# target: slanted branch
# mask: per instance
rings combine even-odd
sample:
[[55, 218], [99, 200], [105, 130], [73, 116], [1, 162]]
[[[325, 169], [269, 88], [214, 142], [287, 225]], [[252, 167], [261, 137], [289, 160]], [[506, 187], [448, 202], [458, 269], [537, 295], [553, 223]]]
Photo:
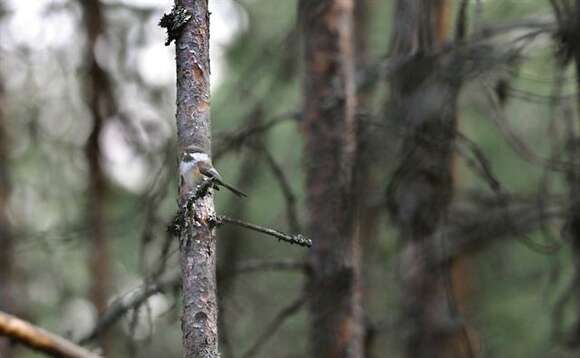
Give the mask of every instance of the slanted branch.
[[181, 280], [181, 275], [177, 273], [167, 278], [156, 282], [146, 283], [131, 293], [129, 298], [126, 298], [127, 295], [123, 295], [112, 303], [108, 309], [99, 319], [97, 323], [91, 330], [91, 331], [79, 340], [80, 344], [85, 344], [96, 339], [104, 332], [105, 332], [128, 312], [132, 310], [138, 310], [151, 296], [171, 290], [179, 287]]
[[12, 315], [0, 311], [0, 336], [5, 336], [32, 349], [57, 357], [72, 358], [99, 358], [100, 356], [89, 351], [63, 338], [31, 324]]
[[312, 241], [300, 234], [290, 235], [284, 233], [274, 229], [267, 228], [240, 220], [231, 218], [226, 216], [218, 216], [218, 223], [227, 223], [232, 224], [265, 234], [279, 239], [280, 240], [291, 244], [295, 244], [304, 247], [312, 247]]

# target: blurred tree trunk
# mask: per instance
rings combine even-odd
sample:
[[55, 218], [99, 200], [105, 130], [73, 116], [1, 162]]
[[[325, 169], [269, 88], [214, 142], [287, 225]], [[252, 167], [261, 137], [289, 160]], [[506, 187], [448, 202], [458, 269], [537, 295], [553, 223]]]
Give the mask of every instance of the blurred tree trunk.
[[[89, 258], [89, 267], [91, 283], [89, 296], [96, 310], [98, 316], [102, 316], [106, 311], [111, 285], [110, 262], [110, 250], [105, 230], [105, 211], [106, 181], [102, 167], [100, 138], [105, 121], [113, 112], [112, 91], [107, 74], [97, 61], [95, 52], [98, 39], [105, 36], [105, 23], [102, 5], [99, 0], [79, 0], [82, 6], [85, 30], [87, 38], [86, 61], [87, 70], [86, 85], [86, 96], [93, 123], [92, 129], [86, 143], [85, 151], [89, 169], [89, 186], [87, 210], [87, 217], [91, 243]], [[110, 355], [110, 339], [111, 335], [106, 332], [99, 338], [99, 343], [105, 355]]]
[[[360, 261], [364, 262], [367, 254], [372, 252], [376, 239], [377, 220], [382, 208], [375, 204], [375, 191], [379, 184], [375, 178], [372, 164], [376, 163], [377, 143], [377, 137], [373, 131], [373, 127], [360, 124], [357, 128], [357, 155], [358, 159], [355, 163], [355, 184], [357, 200], [356, 217], [355, 240], [360, 244]], [[357, 0], [354, 4], [354, 42], [356, 58], [355, 58], [357, 70], [368, 68], [368, 43], [370, 16], [373, 5], [370, 0]], [[372, 91], [370, 86], [358, 86], [356, 96], [356, 118], [367, 118], [372, 111], [370, 107], [370, 98]], [[371, 320], [364, 319], [363, 353], [365, 357], [373, 357], [372, 353], [375, 335]], [[362, 265], [361, 270], [366, 271], [370, 269], [370, 265]], [[366, 293], [363, 289], [362, 293], [363, 297], [362, 302], [366, 301]], [[360, 287], [365, 287], [361, 278]], [[361, 277], [368, 277], [365, 271]]]
[[[15, 313], [14, 278], [13, 270], [14, 262], [14, 242], [8, 213], [9, 211], [9, 197], [10, 189], [7, 136], [5, 129], [6, 121], [4, 114], [5, 108], [4, 90], [2, 80], [0, 77], [0, 311]], [[10, 340], [0, 336], [0, 357], [8, 358], [12, 356], [10, 344]], [[0, 14], [2, 10], [0, 7]]]
[[392, 55], [396, 58], [404, 59], [404, 63], [394, 75], [391, 84], [391, 98], [395, 120], [405, 129], [400, 162], [389, 186], [388, 199], [391, 216], [400, 229], [401, 239], [404, 245], [401, 265], [402, 293], [406, 327], [406, 356], [415, 358], [432, 357], [450, 358], [470, 356], [470, 347], [466, 339], [465, 330], [457, 312], [464, 305], [456, 301], [464, 298], [468, 288], [466, 280], [465, 262], [461, 259], [445, 268], [435, 265], [438, 231], [446, 217], [453, 192], [454, 177], [453, 168], [454, 157], [453, 150], [457, 121], [456, 105], [461, 79], [451, 76], [443, 69], [445, 58], [436, 52], [444, 48], [449, 25], [450, 0], [398, 0], [396, 3]]
[[[570, 193], [571, 201], [570, 215], [568, 219], [569, 231], [572, 241], [572, 246], [577, 280], [580, 280], [580, 134], [580, 36], [580, 0], [575, 0], [575, 6], [571, 4], [570, 7], [575, 9], [572, 18], [572, 32], [576, 35], [572, 39], [571, 43], [576, 73], [577, 89], [577, 121], [575, 134], [574, 132], [571, 145], [573, 167], [569, 176]], [[580, 287], [576, 287], [577, 315], [573, 335], [571, 346], [576, 349], [580, 347]]]
[[[185, 219], [187, 224], [180, 236], [180, 258], [182, 275], [183, 309], [182, 323], [183, 343], [183, 356], [188, 358], [209, 357], [219, 357], [218, 346], [218, 304], [216, 296], [216, 245], [214, 224], [215, 220], [215, 211], [212, 193], [195, 200], [192, 210]], [[177, 111], [176, 116], [179, 153], [192, 146], [203, 149], [210, 155], [210, 72], [209, 49], [209, 16], [207, 0], [178, 0], [176, 4], [186, 9], [193, 17], [186, 23], [176, 43], [177, 91]], [[179, 205], [184, 205], [188, 198], [188, 193], [179, 191]]]
[[[379, 212], [379, 206], [373, 205], [373, 188], [376, 188], [372, 179], [372, 164], [375, 159], [374, 155], [376, 147], [374, 142], [376, 138], [372, 132], [372, 126], [358, 125], [357, 130], [357, 155], [358, 159], [355, 163], [355, 184], [357, 191], [357, 204], [356, 213], [358, 217], [356, 229], [362, 249], [361, 256], [370, 244], [375, 234], [377, 217]], [[369, 13], [371, 9], [370, 0], [356, 0], [354, 6], [354, 27], [356, 63], [356, 69], [362, 69], [368, 67], [368, 37]], [[356, 95], [356, 117], [365, 116], [371, 112], [369, 106], [371, 91], [369, 87], [358, 87]]]
[[300, 15], [303, 28], [304, 40], [305, 71], [304, 116], [303, 130], [306, 144], [308, 231], [313, 241], [310, 257], [311, 272], [309, 286], [312, 356], [317, 357], [363, 357], [363, 336], [360, 278], [360, 248], [354, 232], [356, 200], [354, 184], [354, 174], [357, 146], [356, 104], [353, 38], [353, 2], [348, 0], [324, 0], [316, 1], [302, 0], [300, 4]]

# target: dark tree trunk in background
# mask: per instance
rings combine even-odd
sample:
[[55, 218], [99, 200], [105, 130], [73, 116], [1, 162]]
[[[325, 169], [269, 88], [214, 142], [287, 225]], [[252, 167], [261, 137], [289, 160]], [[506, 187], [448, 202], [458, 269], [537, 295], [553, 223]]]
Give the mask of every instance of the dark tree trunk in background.
[[449, 275], [449, 271], [435, 265], [438, 230], [444, 222], [453, 193], [453, 149], [456, 127], [456, 106], [460, 80], [445, 70], [445, 57], [436, 54], [445, 44], [449, 18], [450, 0], [399, 0], [396, 2], [392, 56], [406, 60], [392, 78], [391, 93], [393, 120], [399, 122], [405, 132], [400, 155], [400, 161], [388, 189], [389, 209], [394, 222], [398, 225], [403, 245], [402, 261], [400, 266], [402, 283], [402, 298], [404, 310], [406, 356], [416, 358], [433, 357], [448, 358], [468, 356], [469, 347], [466, 343], [463, 326], [457, 315], [455, 303], [448, 298], [457, 293], [450, 286], [454, 275]]
[[309, 284], [309, 296], [311, 312], [311, 334], [312, 356], [317, 357], [362, 357], [362, 320], [359, 247], [354, 235], [356, 199], [354, 184], [354, 166], [357, 148], [356, 103], [354, 68], [353, 31], [353, 2], [349, 0], [310, 1], [302, 0], [300, 4], [300, 13], [303, 30], [305, 64], [304, 103], [304, 118], [303, 129], [306, 145], [305, 151], [307, 180], [308, 232], [313, 241], [310, 257], [311, 274]]
[[[372, 164], [377, 162], [376, 153], [380, 153], [377, 149], [377, 137], [376, 129], [372, 126], [358, 125], [357, 130], [357, 159], [354, 169], [354, 175], [356, 195], [356, 211], [357, 225], [354, 231], [356, 235], [355, 239], [360, 246], [360, 259], [363, 263], [368, 252], [371, 256], [376, 243], [377, 223], [382, 208], [376, 204], [376, 198], [377, 188], [381, 186], [376, 179], [376, 172], [372, 169], [378, 169]], [[356, 0], [354, 4], [354, 39], [356, 68], [357, 72], [369, 67], [368, 43], [370, 18], [373, 5], [370, 0]], [[372, 112], [370, 104], [371, 88], [367, 86], [358, 86], [356, 96], [356, 118], [367, 118]], [[364, 320], [363, 353], [365, 357], [372, 357], [375, 334], [374, 328], [370, 319], [368, 323]], [[366, 270], [370, 270], [370, 265], [361, 265], [362, 277], [368, 277]], [[363, 297], [362, 301], [366, 303], [366, 293], [363, 289], [362, 293]], [[365, 287], [361, 279], [360, 286]]]
[[[105, 230], [105, 211], [106, 181], [102, 167], [100, 138], [104, 124], [108, 116], [112, 115], [114, 110], [112, 91], [107, 73], [97, 62], [95, 47], [99, 38], [105, 36], [105, 23], [102, 5], [99, 0], [82, 0], [83, 18], [87, 38], [86, 63], [87, 72], [86, 77], [86, 99], [93, 122], [93, 126], [87, 141], [85, 148], [89, 171], [89, 182], [87, 212], [87, 218], [90, 238], [89, 267], [91, 282], [89, 295], [98, 315], [103, 315], [106, 310], [111, 287], [110, 258], [110, 249]], [[98, 341], [106, 356], [110, 350], [110, 336], [106, 332]]]
[[[14, 278], [14, 274], [13, 269], [14, 241], [8, 214], [9, 210], [9, 199], [10, 185], [9, 174], [8, 151], [8, 140], [6, 132], [5, 106], [4, 91], [2, 79], [0, 77], [0, 311], [15, 313]], [[12, 356], [11, 353], [10, 341], [4, 337], [0, 337], [0, 357], [8, 358]], [[0, 7], [0, 17], [2, 10]]]
[[[379, 207], [371, 204], [374, 200], [373, 191], [376, 187], [372, 179], [372, 172], [375, 149], [375, 138], [372, 126], [358, 125], [357, 130], [357, 160], [354, 167], [355, 177], [354, 175], [357, 199], [356, 215], [358, 216], [356, 232], [358, 236], [362, 250], [361, 255], [371, 243], [376, 231], [376, 221]], [[356, 0], [354, 6], [354, 16], [355, 58], [357, 71], [368, 66], [368, 53], [369, 17], [371, 9], [370, 0]], [[371, 112], [369, 105], [370, 88], [359, 88], [356, 93], [356, 117], [365, 117]]]
[[[354, 24], [354, 36], [355, 58], [357, 69], [359, 69], [367, 64], [368, 60], [368, 43], [370, 16], [371, 7], [370, 0], [356, 0], [354, 4], [353, 20]], [[359, 99], [356, 106], [360, 108], [363, 106]]]
[[[180, 239], [180, 258], [182, 274], [183, 302], [182, 330], [183, 336], [183, 356], [188, 358], [209, 357], [218, 357], [218, 305], [216, 295], [216, 250], [215, 229], [210, 225], [215, 215], [213, 196], [210, 194], [196, 200], [193, 206], [193, 212], [185, 218], [189, 225], [182, 231]], [[178, 0], [177, 4], [182, 6], [192, 14], [191, 20], [185, 25], [181, 34], [176, 43], [177, 89], [177, 111], [176, 115], [178, 142], [180, 153], [190, 146], [202, 147], [209, 155], [210, 151], [210, 72], [209, 49], [209, 16], [207, 0]], [[182, 205], [188, 198], [188, 193], [179, 192], [179, 201]]]
[[[576, 35], [572, 38], [571, 43], [576, 74], [576, 78], [577, 84], [576, 88], [577, 94], [576, 102], [577, 108], [577, 119], [576, 130], [572, 139], [573, 143], [570, 143], [572, 153], [571, 160], [574, 165], [569, 176], [570, 194], [572, 202], [570, 209], [570, 214], [568, 219], [569, 233], [572, 240], [572, 247], [577, 281], [580, 281], [580, 0], [575, 0], [575, 6], [571, 4], [571, 6], [574, 10], [571, 23], [574, 24], [571, 30]], [[577, 349], [580, 348], [580, 287], [576, 287], [577, 315], [573, 335], [571, 346]]]

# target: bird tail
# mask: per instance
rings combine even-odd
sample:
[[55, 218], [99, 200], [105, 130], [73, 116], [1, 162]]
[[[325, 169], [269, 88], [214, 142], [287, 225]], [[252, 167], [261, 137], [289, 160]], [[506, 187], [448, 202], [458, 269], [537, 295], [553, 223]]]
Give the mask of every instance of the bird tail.
[[226, 183], [222, 182], [224, 181], [219, 181], [219, 184], [224, 187], [231, 191], [235, 194], [240, 197], [247, 197], [247, 194]]

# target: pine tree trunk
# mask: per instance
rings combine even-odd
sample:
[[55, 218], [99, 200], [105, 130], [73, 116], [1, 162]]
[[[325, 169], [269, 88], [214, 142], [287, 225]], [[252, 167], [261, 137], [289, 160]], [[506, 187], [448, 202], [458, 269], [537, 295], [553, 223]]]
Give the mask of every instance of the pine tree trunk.
[[[360, 261], [364, 263], [367, 253], [371, 254], [376, 243], [377, 223], [383, 208], [375, 205], [376, 199], [375, 194], [379, 183], [375, 179], [373, 163], [376, 163], [377, 144], [378, 137], [372, 132], [376, 129], [371, 126], [359, 125], [357, 129], [357, 160], [354, 167], [355, 177], [354, 175], [357, 205], [355, 214], [357, 218], [356, 227], [354, 231], [356, 235], [355, 239], [360, 247]], [[355, 57], [357, 71], [369, 67], [368, 43], [370, 18], [374, 4], [369, 0], [356, 0], [354, 6], [354, 19]], [[357, 115], [364, 117], [372, 111], [369, 106], [372, 89], [368, 87], [357, 87], [356, 100]], [[375, 334], [373, 326], [365, 324], [363, 332], [363, 357], [372, 357]], [[370, 269], [370, 265], [363, 265], [361, 277], [368, 277], [366, 270]], [[362, 301], [366, 302], [366, 293], [363, 289], [362, 293]], [[360, 282], [361, 287], [365, 286]]]
[[300, 15], [303, 28], [305, 47], [304, 119], [303, 128], [306, 144], [308, 231], [313, 241], [310, 257], [311, 272], [309, 286], [312, 356], [317, 357], [363, 357], [363, 345], [359, 245], [354, 235], [356, 198], [354, 184], [354, 166], [357, 148], [356, 101], [354, 70], [353, 29], [353, 2], [349, 0], [308, 1], [300, 1]]
[[[571, 5], [575, 10], [573, 15], [575, 27], [574, 32], [576, 35], [574, 42], [573, 54], [576, 73], [577, 93], [577, 111], [578, 121], [576, 129], [576, 134], [571, 145], [573, 153], [572, 158], [573, 167], [571, 175], [569, 176], [570, 194], [572, 203], [570, 209], [570, 214], [568, 219], [569, 231], [572, 242], [573, 258], [577, 277], [580, 281], [580, 134], [580, 45], [579, 41], [580, 27], [580, 0], [575, 0], [575, 6]], [[573, 337], [570, 345], [576, 349], [580, 348], [580, 288], [576, 287], [577, 309], [577, 315], [575, 325], [572, 333]]]
[[[100, 142], [100, 138], [106, 118], [112, 114], [113, 103], [108, 76], [98, 63], [95, 52], [96, 41], [105, 34], [105, 23], [102, 5], [99, 0], [80, 1], [83, 9], [84, 23], [87, 40], [86, 61], [87, 71], [86, 96], [93, 123], [92, 129], [86, 143], [85, 150], [89, 171], [89, 184], [87, 210], [87, 224], [89, 228], [90, 241], [89, 268], [91, 279], [91, 283], [89, 295], [99, 317], [106, 312], [111, 285], [110, 262], [110, 249], [105, 230], [105, 210], [106, 182], [101, 160], [102, 152]], [[110, 335], [106, 333], [99, 338], [99, 343], [105, 355], [110, 354]]]
[[[183, 345], [183, 356], [188, 358], [211, 357], [218, 357], [218, 305], [216, 295], [216, 249], [215, 230], [212, 224], [215, 214], [213, 198], [211, 193], [194, 201], [193, 209], [186, 219], [187, 225], [180, 235], [180, 258], [182, 275], [183, 309], [182, 323]], [[177, 90], [177, 111], [176, 115], [178, 142], [180, 153], [190, 146], [202, 148], [210, 155], [210, 72], [209, 49], [209, 16], [207, 0], [179, 0], [175, 3], [185, 9], [193, 16], [185, 25], [176, 42]], [[187, 201], [188, 193], [180, 191], [179, 198], [180, 206]]]
[[464, 281], [460, 287], [453, 288], [453, 280], [462, 277], [464, 267], [460, 262], [444, 268], [437, 265], [435, 259], [439, 229], [445, 218], [452, 198], [454, 181], [453, 165], [454, 157], [453, 150], [457, 121], [456, 109], [460, 80], [446, 74], [443, 69], [445, 59], [437, 53], [445, 44], [448, 28], [450, 0], [397, 0], [396, 5], [392, 54], [396, 58], [404, 59], [404, 63], [394, 75], [391, 84], [391, 96], [395, 121], [405, 129], [399, 164], [389, 186], [388, 199], [391, 216], [400, 229], [403, 251], [401, 266], [402, 292], [406, 328], [406, 356], [416, 358], [448, 358], [469, 356], [469, 347], [466, 343], [465, 329], [458, 317], [456, 298], [464, 297], [462, 289], [467, 288]]

